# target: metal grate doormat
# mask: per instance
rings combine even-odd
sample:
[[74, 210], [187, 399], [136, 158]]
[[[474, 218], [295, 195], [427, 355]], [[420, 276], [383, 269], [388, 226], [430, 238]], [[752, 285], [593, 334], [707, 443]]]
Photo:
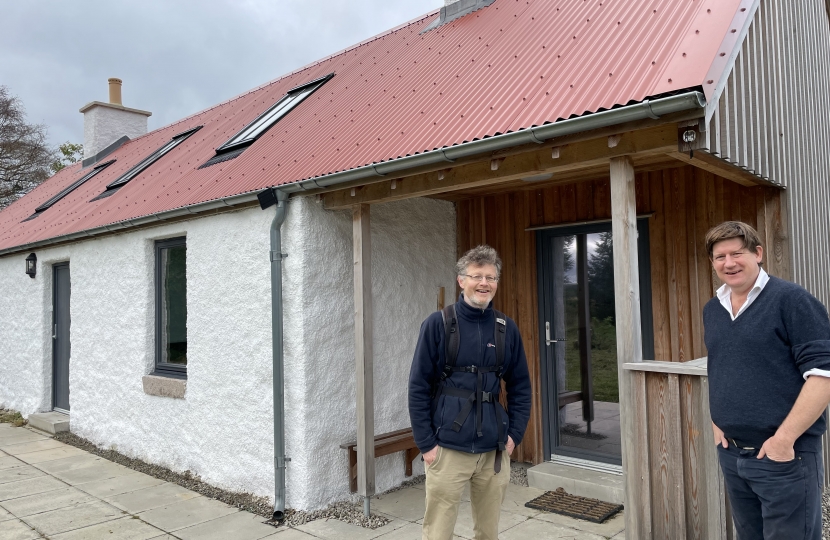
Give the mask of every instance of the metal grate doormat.
[[559, 487], [556, 491], [550, 491], [526, 503], [526, 507], [564, 515], [597, 523], [602, 523], [623, 509], [623, 505], [609, 503], [594, 499], [569, 494]]

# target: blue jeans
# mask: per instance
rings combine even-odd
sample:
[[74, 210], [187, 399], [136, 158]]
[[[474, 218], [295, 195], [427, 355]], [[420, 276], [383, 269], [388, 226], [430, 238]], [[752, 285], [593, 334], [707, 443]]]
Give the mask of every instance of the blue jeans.
[[813, 452], [796, 452], [794, 460], [787, 462], [775, 462], [766, 457], [757, 460], [758, 450], [741, 450], [730, 444], [726, 450], [718, 444], [718, 454], [739, 540], [821, 540], [821, 498], [824, 472], [821, 455]]

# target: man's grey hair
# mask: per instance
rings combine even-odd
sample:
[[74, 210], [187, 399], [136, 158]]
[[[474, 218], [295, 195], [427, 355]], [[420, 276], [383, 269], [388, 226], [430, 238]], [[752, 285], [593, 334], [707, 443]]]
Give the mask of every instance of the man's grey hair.
[[456, 269], [457, 275], [462, 276], [467, 273], [467, 268], [471, 265], [481, 266], [486, 265], [493, 265], [496, 269], [497, 277], [499, 277], [502, 269], [502, 262], [495, 249], [487, 245], [479, 245], [465, 253], [458, 261], [456, 265]]

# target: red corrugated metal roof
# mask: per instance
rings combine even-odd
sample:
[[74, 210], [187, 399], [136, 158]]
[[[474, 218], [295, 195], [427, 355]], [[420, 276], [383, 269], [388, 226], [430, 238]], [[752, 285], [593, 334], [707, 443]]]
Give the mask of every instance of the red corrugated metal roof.
[[[497, 0], [494, 4], [426, 33], [420, 33], [437, 15], [430, 14], [181, 121], [128, 142], [109, 157], [118, 161], [33, 220], [21, 223], [35, 208], [84, 174], [78, 166], [69, 167], [0, 213], [0, 250], [177, 208], [362, 166], [636, 102], [651, 96], [696, 87], [712, 90], [707, 78], [722, 60], [720, 49], [728, 40], [742, 0]], [[337, 75], [287, 115], [238, 158], [198, 170], [220, 146], [292, 88], [332, 72]], [[178, 133], [201, 124], [203, 128], [110, 197], [89, 203], [104, 187]]]

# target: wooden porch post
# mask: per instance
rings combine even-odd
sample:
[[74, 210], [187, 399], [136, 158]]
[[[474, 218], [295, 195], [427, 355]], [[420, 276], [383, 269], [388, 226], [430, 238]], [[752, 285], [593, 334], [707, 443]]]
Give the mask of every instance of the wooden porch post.
[[356, 409], [357, 421], [357, 478], [358, 492], [364, 499], [364, 512], [368, 517], [370, 499], [375, 493], [374, 426], [373, 381], [373, 311], [371, 289], [371, 250], [370, 227], [370, 207], [367, 203], [353, 206], [354, 298], [355, 322]]
[[[645, 416], [638, 418], [637, 409], [644, 409], [645, 400], [637, 400], [634, 379], [622, 366], [627, 362], [642, 362], [642, 341], [637, 240], [637, 228], [634, 167], [630, 157], [625, 156], [610, 159], [610, 187], [611, 195], [616, 328], [622, 453], [625, 489], [625, 509], [626, 537], [646, 540], [652, 538], [648, 477], [648, 448], [637, 443], [645, 434], [636, 422], [646, 422]], [[637, 380], [637, 386], [642, 386], [643, 399], [645, 390], [645, 377]]]

